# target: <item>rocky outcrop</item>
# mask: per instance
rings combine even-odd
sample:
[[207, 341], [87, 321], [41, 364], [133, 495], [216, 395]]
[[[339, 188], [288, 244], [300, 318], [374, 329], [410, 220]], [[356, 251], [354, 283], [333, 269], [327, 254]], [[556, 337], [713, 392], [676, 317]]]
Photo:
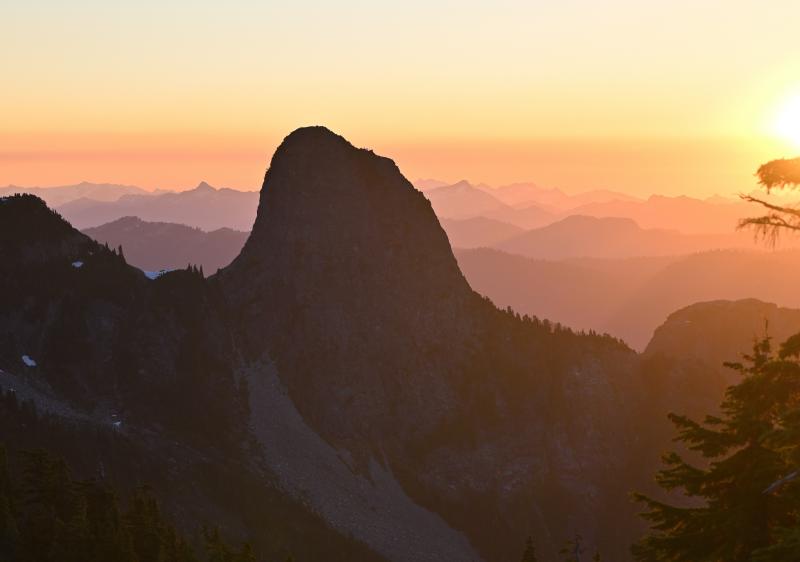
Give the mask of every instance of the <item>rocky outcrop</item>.
[[[454, 529], [465, 533], [487, 561], [515, 557], [522, 537], [534, 532], [544, 552], [554, 554], [560, 541], [577, 531], [615, 557], [624, 557], [636, 525], [626, 494], [634, 481], [642, 480], [635, 426], [644, 414], [634, 397], [646, 395], [636, 355], [622, 344], [607, 337], [574, 334], [543, 322], [500, 311], [468, 288], [429, 202], [406, 181], [392, 161], [356, 147], [323, 127], [295, 130], [277, 150], [266, 175], [253, 232], [239, 257], [218, 276], [244, 352], [251, 362], [267, 356], [305, 421], [334, 448], [352, 456], [354, 469], [367, 477], [376, 462], [393, 473], [416, 503], [441, 514]], [[617, 513], [613, 521], [596, 517], [597, 511]]]
[[723, 367], [723, 363], [740, 361], [742, 353], [750, 352], [754, 342], [766, 336], [771, 337], [775, 348], [789, 337], [800, 332], [800, 310], [782, 307], [755, 299], [702, 301], [683, 308], [671, 314], [663, 324], [657, 328], [644, 353], [646, 357], [663, 356], [701, 362], [711, 370], [723, 373], [722, 385], [733, 384], [739, 382], [739, 375], [734, 371]]

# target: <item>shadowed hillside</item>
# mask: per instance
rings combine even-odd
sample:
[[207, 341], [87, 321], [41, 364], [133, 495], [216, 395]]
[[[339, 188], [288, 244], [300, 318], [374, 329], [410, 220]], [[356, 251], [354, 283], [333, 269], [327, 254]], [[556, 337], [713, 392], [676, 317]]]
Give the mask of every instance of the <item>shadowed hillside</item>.
[[800, 251], [792, 250], [778, 252], [718, 251], [678, 257], [614, 259], [581, 259], [562, 261], [533, 260], [492, 250], [458, 251], [459, 265], [473, 288], [501, 306], [510, 306], [522, 313], [533, 314], [576, 328], [606, 332], [621, 338], [636, 349], [644, 349], [656, 328], [673, 311], [701, 301], [724, 299], [743, 299], [753, 297], [791, 307], [800, 306], [800, 299], [795, 288], [800, 281]]

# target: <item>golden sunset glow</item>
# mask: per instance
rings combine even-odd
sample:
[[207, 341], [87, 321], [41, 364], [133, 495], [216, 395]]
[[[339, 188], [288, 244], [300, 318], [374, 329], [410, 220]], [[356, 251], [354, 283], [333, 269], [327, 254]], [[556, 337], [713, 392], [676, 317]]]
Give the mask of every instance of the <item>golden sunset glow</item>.
[[[570, 190], [614, 188], [644, 195], [654, 192], [708, 195], [750, 189], [753, 169], [787, 139], [798, 142], [796, 102], [788, 107], [777, 128], [763, 125], [800, 72], [800, 48], [794, 28], [800, 9], [795, 1], [778, 0], [767, 11], [760, 3], [673, 2], [660, 6], [630, 1], [545, 3], [504, 0], [494, 3], [436, 1], [403, 3], [305, 0], [290, 3], [154, 1], [122, 5], [85, 0], [69, 4], [50, 0], [5, 6], [0, 111], [0, 184], [47, 185], [87, 180], [138, 184], [147, 187], [187, 188], [204, 179], [217, 185], [256, 189], [273, 148], [291, 130], [307, 124], [324, 124], [354, 141], [394, 156], [407, 176], [494, 183], [534, 181]], [[691, 151], [689, 169], [680, 166]]]
[[788, 99], [781, 108], [775, 120], [774, 128], [776, 133], [782, 138], [792, 144], [794, 148], [800, 149], [800, 93]]

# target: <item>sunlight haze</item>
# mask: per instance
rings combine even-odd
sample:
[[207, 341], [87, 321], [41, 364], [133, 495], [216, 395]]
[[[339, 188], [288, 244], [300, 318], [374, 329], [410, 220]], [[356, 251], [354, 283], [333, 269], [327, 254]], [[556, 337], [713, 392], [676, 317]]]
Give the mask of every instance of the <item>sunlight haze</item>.
[[[4, 9], [3, 57], [0, 61], [4, 82], [0, 112], [0, 184], [51, 185], [86, 180], [185, 189], [204, 179], [216, 184], [256, 190], [273, 147], [296, 126], [321, 123], [396, 159], [406, 176], [503, 184], [516, 181], [531, 181], [572, 191], [606, 187], [638, 194], [731, 194], [752, 188], [755, 168], [768, 156], [793, 156], [799, 141], [796, 93], [800, 88], [800, 48], [794, 28], [800, 9], [795, 2], [675, 2], [657, 7], [633, 1], [596, 2], [335, 2], [140, 2], [124, 6], [86, 0], [68, 4], [51, 1], [9, 4]], [[774, 117], [784, 107], [787, 114], [778, 126]]]

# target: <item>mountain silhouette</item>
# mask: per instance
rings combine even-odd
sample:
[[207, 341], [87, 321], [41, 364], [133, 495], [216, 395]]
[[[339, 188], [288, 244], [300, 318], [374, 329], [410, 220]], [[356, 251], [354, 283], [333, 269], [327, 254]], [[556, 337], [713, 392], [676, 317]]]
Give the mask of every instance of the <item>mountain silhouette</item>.
[[[582, 500], [588, 489], [603, 490], [600, 502], [619, 512], [615, 533], [629, 508], [623, 494], [609, 493], [621, 472], [637, 470], [625, 457], [626, 444], [637, 437], [623, 429], [639, 415], [639, 402], [629, 396], [648, 383], [639, 376], [636, 354], [612, 339], [560, 330], [547, 323], [500, 311], [468, 288], [429, 202], [404, 179], [392, 161], [356, 147], [324, 128], [306, 128], [291, 133], [275, 153], [265, 179], [254, 229], [240, 256], [218, 275], [247, 356], [275, 372], [305, 420], [331, 445], [347, 450], [359, 470], [367, 472], [375, 461], [388, 466], [413, 500], [443, 516], [448, 525], [467, 535], [480, 553], [490, 559], [504, 559], [516, 553], [496, 539], [534, 528], [538, 537], [556, 533], [550, 514], [557, 512], [600, 543], [607, 533]], [[554, 453], [566, 445], [590, 459], [582, 469]], [[497, 473], [515, 473], [515, 492], [504, 492]], [[468, 509], [467, 497], [485, 498], [480, 514]], [[528, 507], [510, 508], [520, 494], [530, 498]], [[590, 442], [584, 440], [586, 426], [595, 427]], [[258, 387], [258, 375], [252, 376], [249, 387]], [[552, 543], [542, 547], [553, 554], [557, 547]]]
[[[126, 263], [125, 256], [83, 236], [36, 198], [25, 196], [0, 201], [0, 273], [0, 368], [3, 380], [27, 391], [37, 406], [71, 429], [71, 456], [77, 460], [115, 412], [125, 414], [124, 445], [100, 447], [98, 462], [116, 458], [117, 476], [133, 486], [138, 476], [125, 466], [144, 466], [171, 507], [184, 505], [182, 525], [219, 519], [279, 557], [268, 532], [275, 532], [305, 560], [320, 559], [322, 549], [341, 560], [444, 561], [502, 561], [518, 556], [519, 537], [534, 533], [544, 556], [554, 557], [563, 538], [578, 532], [612, 559], [623, 560], [640, 527], [628, 498], [630, 488], [645, 489], [666, 437], [664, 412], [681, 407], [680, 396], [664, 396], [666, 382], [702, 379], [689, 365], [645, 361], [619, 340], [595, 334], [578, 334], [553, 323], [499, 309], [469, 288], [429, 201], [402, 176], [393, 161], [357, 147], [321, 126], [292, 132], [276, 150], [259, 196], [258, 214], [247, 242], [231, 264], [207, 280], [192, 268], [169, 272], [152, 280]], [[214, 200], [219, 191], [202, 187], [189, 197]]]

